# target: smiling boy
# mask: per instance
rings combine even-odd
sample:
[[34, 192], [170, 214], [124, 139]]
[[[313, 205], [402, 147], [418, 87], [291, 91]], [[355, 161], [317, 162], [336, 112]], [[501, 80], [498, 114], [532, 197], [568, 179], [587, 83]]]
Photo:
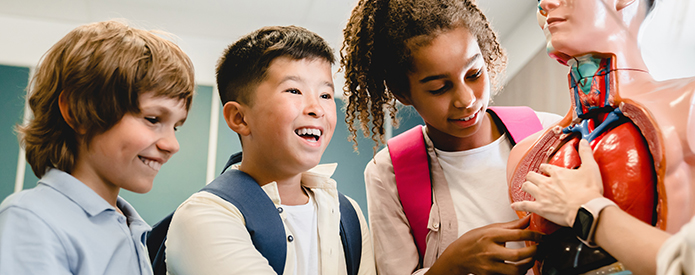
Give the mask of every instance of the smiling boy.
[[20, 140], [26, 149], [27, 162], [40, 180], [35, 188], [11, 195], [0, 206], [0, 274], [153, 274], [143, 243], [149, 226], [126, 201], [118, 196], [120, 188], [139, 193], [149, 192], [159, 168], [180, 149], [174, 132], [186, 119], [194, 91], [193, 67], [191, 61], [175, 44], [148, 31], [132, 28], [120, 22], [106, 21], [81, 26], [70, 32], [46, 53], [32, 80], [28, 102], [34, 117], [26, 126], [18, 127]]
[[[249, 221], [255, 215], [243, 209], [261, 206], [232, 203], [210, 192], [202, 191], [193, 195], [176, 210], [170, 225], [166, 245], [166, 261], [169, 274], [347, 274], [351, 266], [346, 263], [341, 236], [342, 216], [342, 201], [334, 180], [330, 178], [336, 165], [318, 165], [322, 155], [331, 140], [336, 123], [336, 109], [331, 68], [334, 58], [333, 52], [324, 40], [317, 35], [300, 27], [265, 27], [245, 36], [230, 46], [224, 53], [217, 66], [217, 81], [225, 119], [229, 127], [239, 135], [242, 144], [243, 156], [241, 164], [226, 172], [215, 181], [232, 173], [247, 175], [262, 189], [261, 193], [271, 207], [266, 219], [281, 219], [279, 245], [271, 250], [285, 251], [278, 266], [258, 243], [263, 241], [255, 238], [260, 230], [249, 230]], [[361, 249], [358, 266], [352, 267], [356, 274], [375, 274], [371, 241], [366, 223], [358, 205], [350, 198], [348, 203], [354, 208], [358, 218]]]

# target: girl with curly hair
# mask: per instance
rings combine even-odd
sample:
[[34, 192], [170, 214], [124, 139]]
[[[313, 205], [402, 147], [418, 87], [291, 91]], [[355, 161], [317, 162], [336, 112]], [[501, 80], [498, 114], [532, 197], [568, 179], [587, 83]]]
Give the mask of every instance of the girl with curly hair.
[[[506, 131], [511, 125], [505, 125], [494, 113], [487, 111], [491, 95], [498, 91], [506, 63], [506, 57], [488, 20], [472, 1], [448, 0], [361, 0], [353, 11], [344, 33], [341, 64], [346, 80], [344, 91], [348, 101], [346, 120], [354, 142], [357, 131], [355, 124], [357, 119], [365, 136], [371, 135], [377, 146], [384, 140], [386, 114], [396, 124], [397, 101], [414, 107], [425, 123], [425, 127], [418, 127], [397, 137], [413, 132], [420, 136], [415, 143], [423, 146], [423, 162], [429, 175], [423, 183], [431, 196], [425, 196], [426, 204], [412, 209], [425, 211], [419, 218], [408, 209], [414, 199], [405, 196], [398, 172], [394, 172], [394, 148], [390, 145], [376, 154], [365, 170], [369, 218], [373, 234], [377, 266], [379, 274], [491, 274], [524, 274], [533, 263], [532, 258], [536, 251], [535, 246], [524, 247], [522, 241], [539, 241], [541, 235], [524, 229], [529, 219], [517, 220], [517, 214], [511, 209], [505, 175], [507, 158], [514, 141]], [[560, 116], [528, 110], [539, 129], [559, 120]]]

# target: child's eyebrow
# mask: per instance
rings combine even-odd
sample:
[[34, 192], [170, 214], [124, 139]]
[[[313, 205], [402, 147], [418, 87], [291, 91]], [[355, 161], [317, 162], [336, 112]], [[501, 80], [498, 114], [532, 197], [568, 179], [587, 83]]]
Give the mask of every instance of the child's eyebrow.
[[[423, 79], [419, 80], [420, 83], [424, 83], [435, 80], [444, 78], [447, 76], [443, 74], [439, 74], [441, 75], [435, 75], [424, 77]], [[477, 61], [482, 58], [482, 57], [481, 53], [478, 53], [466, 61], [465, 68], [469, 68], [471, 65]]]
[[[152, 107], [147, 107], [148, 110], [153, 111], [159, 113], [160, 116], [170, 116], [172, 113], [170, 109], [162, 106], [150, 106]], [[183, 124], [186, 120], [187, 116], [176, 122], [176, 124]]]
[[282, 78], [279, 82], [279, 83], [283, 83], [289, 81], [303, 82], [301, 77], [293, 75], [289, 75]]
[[[279, 84], [281, 84], [287, 81], [305, 82], [301, 77], [292, 75], [288, 75], [290, 76], [286, 76], [280, 80]], [[331, 88], [332, 89], [334, 89], [334, 85], [332, 82], [328, 81], [324, 81], [322, 84]]]

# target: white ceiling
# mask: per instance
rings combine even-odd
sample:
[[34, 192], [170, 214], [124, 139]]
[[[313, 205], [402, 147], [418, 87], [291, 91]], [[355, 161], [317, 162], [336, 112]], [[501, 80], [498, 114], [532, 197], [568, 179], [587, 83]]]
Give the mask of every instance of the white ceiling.
[[[194, 36], [233, 41], [240, 36], [264, 25], [285, 25], [292, 24], [304, 26], [321, 34], [331, 41], [335, 42], [340, 41], [341, 31], [357, 1], [353, 0], [256, 0], [252, 1], [226, 0], [198, 0], [194, 1], [182, 0], [65, 0], [58, 1], [48, 0], [0, 0], [0, 14], [79, 24], [115, 18], [126, 18], [138, 25], [150, 28], [160, 28], [178, 35]], [[524, 15], [528, 16], [536, 6], [535, 1], [509, 0], [479, 0], [479, 5], [492, 22], [494, 27], [503, 39], [511, 31]]]
[[[342, 40], [342, 31], [357, 0], [255, 0], [251, 1], [231, 0], [48, 0], [0, 0], [0, 18], [11, 18], [9, 25], [15, 22], [42, 22], [33, 30], [28, 28], [20, 32], [40, 30], [51, 33], [86, 23], [116, 18], [125, 18], [133, 25], [143, 28], [165, 30], [183, 38], [182, 48], [190, 54], [198, 70], [202, 66], [211, 66], [208, 62], [196, 64], [196, 56], [201, 56], [186, 43], [202, 44], [196, 41], [214, 41], [202, 51], [216, 51], [200, 59], [213, 59], [222, 51], [223, 46], [260, 27], [268, 25], [297, 25], [305, 27], [321, 35], [338, 51]], [[526, 0], [478, 0], [478, 4], [493, 24], [503, 42], [517, 33], [518, 27], [524, 19], [535, 18], [536, 1]], [[11, 33], [11, 26], [0, 26], [0, 41], [4, 32]], [[517, 43], [508, 42], [506, 47], [511, 53]], [[41, 41], [32, 42], [31, 34], [23, 34], [28, 36], [26, 43], [48, 43]], [[64, 26], [53, 31], [45, 30], [49, 27]], [[206, 70], [197, 75], [207, 75], [210, 73]], [[41, 44], [43, 53], [49, 48]], [[50, 36], [51, 44], [58, 40]], [[534, 29], [533, 31], [542, 36], [540, 30]], [[7, 59], [17, 58], [8, 55]], [[60, 38], [64, 33], [55, 35]], [[17, 46], [21, 50], [27, 47]], [[32, 60], [30, 64], [37, 64]]]

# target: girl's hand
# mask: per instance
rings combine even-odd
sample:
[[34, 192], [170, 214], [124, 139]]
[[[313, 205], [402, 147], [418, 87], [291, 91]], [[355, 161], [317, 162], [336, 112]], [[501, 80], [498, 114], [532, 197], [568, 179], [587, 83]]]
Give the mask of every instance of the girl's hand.
[[587, 141], [582, 139], [579, 144], [578, 152], [583, 164], [577, 169], [568, 169], [546, 164], [540, 165], [540, 171], [548, 176], [533, 172], [527, 174], [526, 181], [522, 186], [522, 190], [533, 196], [536, 201], [524, 201], [511, 203], [511, 207], [517, 211], [533, 212], [561, 226], [572, 226], [578, 210], [580, 206], [594, 198], [601, 197], [603, 193], [603, 186], [599, 168], [593, 157], [592, 151]]
[[489, 274], [524, 274], [534, 264], [533, 257], [537, 251], [535, 245], [517, 249], [505, 248], [505, 242], [532, 241], [539, 242], [542, 234], [528, 230], [524, 230], [528, 225], [530, 220], [528, 216], [522, 219], [505, 223], [492, 224], [472, 230], [464, 234], [451, 244], [447, 248], [426, 274], [476, 274], [480, 275]]

